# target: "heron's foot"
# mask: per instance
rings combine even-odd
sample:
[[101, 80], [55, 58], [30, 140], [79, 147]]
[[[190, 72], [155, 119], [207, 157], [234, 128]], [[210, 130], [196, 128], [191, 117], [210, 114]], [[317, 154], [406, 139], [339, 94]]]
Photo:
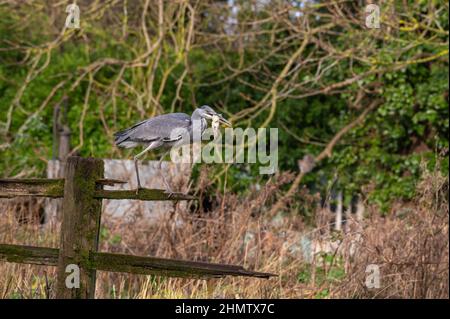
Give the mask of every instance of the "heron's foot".
[[183, 196], [188, 195], [180, 192], [175, 192], [170, 189], [168, 189], [164, 191], [164, 193], [169, 195], [168, 196], [169, 199], [173, 197], [179, 196]]
[[140, 186], [139, 185], [136, 189], [136, 195], [140, 194], [139, 193], [139, 191], [143, 190], [144, 188]]

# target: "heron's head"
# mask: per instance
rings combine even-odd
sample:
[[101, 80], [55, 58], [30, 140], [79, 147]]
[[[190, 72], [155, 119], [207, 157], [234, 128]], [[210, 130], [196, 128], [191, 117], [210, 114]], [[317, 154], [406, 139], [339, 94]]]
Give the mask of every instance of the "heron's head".
[[227, 126], [231, 127], [231, 123], [222, 116], [222, 114], [220, 114], [213, 110], [210, 106], [206, 105], [204, 105], [202, 106], [196, 110], [201, 117], [207, 119], [213, 119], [214, 116], [217, 116], [219, 118], [219, 122]]

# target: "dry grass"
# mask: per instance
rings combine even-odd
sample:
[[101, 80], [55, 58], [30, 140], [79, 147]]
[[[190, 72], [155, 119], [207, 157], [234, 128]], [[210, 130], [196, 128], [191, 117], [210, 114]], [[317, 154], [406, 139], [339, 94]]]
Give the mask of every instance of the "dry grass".
[[[150, 224], [141, 216], [132, 214], [119, 220], [105, 214], [101, 234], [101, 250], [105, 251], [236, 264], [260, 271], [278, 273], [278, 277], [267, 280], [240, 278], [231, 278], [208, 280], [195, 280], [98, 272], [96, 297], [101, 298], [189, 298], [212, 297], [239, 298], [449, 298], [448, 255], [449, 251], [448, 226], [448, 179], [437, 172], [424, 171], [422, 182], [418, 185], [416, 201], [412, 203], [403, 203], [400, 209], [394, 209], [389, 216], [381, 217], [375, 208], [367, 207], [367, 215], [363, 223], [352, 222], [345, 233], [331, 233], [323, 222], [322, 210], [315, 211], [316, 222], [315, 227], [307, 226], [302, 215], [291, 213], [283, 213], [276, 216], [267, 216], [274, 198], [278, 195], [281, 186], [290, 182], [293, 176], [287, 174], [282, 175], [245, 199], [233, 194], [217, 195], [217, 200], [209, 205], [208, 211], [204, 206], [188, 208], [182, 205], [177, 206], [173, 214], [165, 216], [156, 224]], [[0, 298], [40, 298], [53, 297], [55, 269], [48, 267], [29, 266], [2, 262], [0, 266]], [[58, 247], [58, 225], [50, 225], [44, 228], [32, 223], [20, 223], [11, 206], [3, 200], [0, 219], [0, 242]], [[310, 234], [314, 243], [331, 238], [337, 243], [335, 251], [316, 255], [310, 264], [304, 260], [302, 250], [302, 234]], [[368, 290], [365, 285], [367, 264], [379, 264], [381, 275], [381, 288]], [[201, 178], [200, 190], [208, 187], [206, 178]]]

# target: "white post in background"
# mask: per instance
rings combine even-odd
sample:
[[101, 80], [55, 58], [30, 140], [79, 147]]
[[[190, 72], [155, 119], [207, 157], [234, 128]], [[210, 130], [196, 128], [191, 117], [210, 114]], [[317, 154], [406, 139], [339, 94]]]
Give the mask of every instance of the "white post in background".
[[365, 20], [366, 27], [370, 29], [380, 29], [380, 8], [378, 5], [374, 4], [370, 4], [366, 5], [365, 10], [366, 15]]
[[342, 222], [343, 204], [343, 196], [342, 191], [339, 191], [337, 197], [337, 204], [335, 220], [335, 230], [337, 231], [341, 231], [342, 229]]
[[358, 222], [358, 223], [362, 221], [364, 216], [364, 212], [365, 210], [364, 205], [361, 199], [361, 196], [359, 196], [358, 199], [356, 213], [356, 219]]
[[345, 225], [344, 229], [346, 233], [351, 231], [352, 217], [352, 205], [350, 204], [345, 211]]

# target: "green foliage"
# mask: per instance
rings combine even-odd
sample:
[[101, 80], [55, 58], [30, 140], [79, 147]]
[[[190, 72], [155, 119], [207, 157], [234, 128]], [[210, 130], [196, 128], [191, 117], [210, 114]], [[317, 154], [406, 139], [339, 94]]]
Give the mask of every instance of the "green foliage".
[[[339, 94], [329, 95], [323, 94], [300, 99], [288, 98], [278, 100], [275, 115], [269, 126], [279, 128], [279, 169], [297, 171], [297, 160], [308, 154], [318, 155], [334, 135], [360, 114], [362, 110], [348, 106], [362, 87], [377, 87], [380, 92], [369, 97], [382, 100], [382, 105], [365, 119], [364, 124], [354, 128], [334, 147], [332, 157], [323, 162], [303, 180], [311, 189], [323, 191], [334, 176], [338, 176], [336, 185], [348, 194], [359, 192], [366, 194], [370, 202], [378, 204], [386, 212], [393, 200], [412, 198], [418, 177], [421, 162], [424, 158], [432, 165], [436, 164], [436, 154], [448, 149], [448, 59], [442, 58], [427, 62], [408, 63], [402, 68], [366, 77], [350, 85]], [[135, 52], [145, 44], [132, 32], [122, 41], [93, 22], [86, 24], [84, 36], [77, 36], [52, 52], [49, 65], [31, 81], [18, 101], [14, 101], [27, 76], [30, 67], [19, 63], [26, 58], [25, 52], [18, 50], [0, 51], [0, 123], [8, 122], [10, 106], [14, 104], [15, 108], [8, 133], [0, 135], [0, 144], [11, 144], [0, 149], [0, 171], [2, 176], [13, 176], [27, 169], [27, 175], [40, 176], [44, 174], [46, 163], [42, 159], [52, 158], [52, 125], [53, 107], [66, 93], [70, 102], [68, 118], [72, 132], [72, 145], [80, 145], [80, 155], [97, 157], [122, 156], [112, 146], [111, 130], [119, 130], [152, 114], [153, 110], [147, 108], [140, 115], [134, 106], [139, 102], [133, 90], [124, 88], [116, 95], [114, 105], [106, 93], [120, 71], [120, 66], [110, 64], [96, 72], [92, 80], [96, 82], [96, 89], [91, 91], [88, 100], [89, 78], [85, 76], [74, 90], [70, 88], [81, 69], [95, 61], [107, 58], [132, 60]], [[232, 48], [222, 52], [210, 46], [197, 46], [188, 53], [189, 79], [179, 92], [180, 102], [171, 105], [177, 91], [177, 81], [185, 70], [185, 66], [177, 63], [180, 54], [168, 44], [163, 46], [164, 58], [159, 63], [154, 82], [157, 89], [163, 78], [164, 70], [175, 64], [172, 76], [168, 77], [160, 102], [164, 112], [179, 111], [189, 112], [196, 106], [202, 104], [216, 105], [219, 100], [225, 107], [226, 115], [230, 115], [252, 106], [247, 100], [260, 101], [266, 93], [243, 84], [267, 80], [254, 73], [245, 73], [214, 85], [202, 85], [223, 79], [223, 55], [225, 54], [231, 67], [237, 68], [241, 60], [251, 65], [266, 57], [262, 72], [280, 73], [286, 61], [279, 53], [267, 58], [270, 49], [265, 47], [273, 35], [262, 34], [258, 45], [246, 49], [242, 56]], [[338, 48], [346, 49], [350, 41], [362, 46], [372, 44], [379, 48], [377, 55], [369, 57], [372, 63], [356, 62], [350, 66], [346, 60], [324, 73], [323, 85], [346, 80], [355, 74], [368, 71], [375, 66], [395, 65], [400, 59], [412, 61], [425, 54], [436, 54], [444, 49], [425, 41], [419, 42], [417, 32], [405, 31], [398, 34], [398, 38], [381, 42], [357, 31], [335, 35], [327, 39]], [[4, 44], [21, 42], [37, 46], [53, 39], [47, 32], [48, 18], [42, 14], [32, 16], [25, 27], [18, 28], [22, 17], [0, 8], [0, 33]], [[228, 189], [243, 192], [249, 191], [250, 185], [266, 178], [258, 175], [258, 165], [233, 165], [222, 175], [218, 175], [226, 168], [225, 164], [211, 166], [216, 177], [215, 186], [221, 188], [226, 184]], [[139, 69], [127, 69], [121, 78], [140, 93], [143, 89], [148, 75]], [[268, 110], [255, 117], [242, 120], [238, 125], [258, 127], [267, 119]], [[69, 75], [69, 79], [42, 110], [39, 109], [54, 87]], [[448, 12], [440, 10], [439, 24], [448, 31]], [[299, 82], [314, 79], [314, 72], [306, 72], [300, 75]], [[444, 171], [448, 169], [448, 155], [438, 164]], [[427, 2], [415, 4], [415, 9], [426, 12]], [[288, 32], [277, 34], [278, 43], [290, 37]], [[47, 58], [45, 53], [39, 57], [37, 68], [44, 65]], [[270, 30], [272, 26], [269, 22], [260, 28]], [[308, 47], [303, 56], [315, 53]], [[414, 43], [409, 50], [403, 50], [408, 43]], [[311, 89], [320, 88], [312, 81]], [[248, 14], [246, 9], [238, 14]]]
[[[308, 284], [314, 285], [319, 287], [325, 284], [331, 284], [338, 283], [345, 278], [345, 272], [342, 259], [331, 254], [322, 253], [316, 257], [316, 264], [305, 264], [299, 272], [297, 276], [297, 280], [299, 283]], [[318, 293], [314, 298], [326, 298], [328, 295], [328, 290], [326, 289]]]

